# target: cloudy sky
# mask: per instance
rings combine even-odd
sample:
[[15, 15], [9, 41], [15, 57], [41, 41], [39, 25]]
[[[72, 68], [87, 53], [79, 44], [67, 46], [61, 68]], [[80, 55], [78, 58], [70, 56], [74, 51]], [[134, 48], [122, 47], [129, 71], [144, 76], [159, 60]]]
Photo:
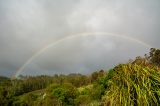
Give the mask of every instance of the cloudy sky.
[[[71, 73], [89, 73], [101, 69], [108, 69], [119, 63], [125, 63], [129, 59], [133, 58], [139, 55], [142, 56], [149, 51], [149, 47], [135, 41], [138, 40], [147, 44], [153, 47], [160, 48], [160, 20], [160, 0], [0, 0], [0, 75], [11, 76], [21, 69], [22, 70], [18, 74], [36, 75], [62, 73], [66, 74]], [[96, 32], [102, 32], [115, 34], [117, 36], [112, 36], [108, 34], [103, 35], [93, 34]], [[87, 36], [76, 36], [82, 33], [91, 33]], [[51, 44], [54, 45], [49, 47], [42, 52], [38, 54], [37, 53]], [[32, 57], [32, 61], [28, 62], [24, 67], [24, 64]], [[131, 38], [126, 40], [122, 35]], [[69, 39], [67, 39], [70, 35], [75, 36]], [[33, 55], [36, 55], [33, 59]]]

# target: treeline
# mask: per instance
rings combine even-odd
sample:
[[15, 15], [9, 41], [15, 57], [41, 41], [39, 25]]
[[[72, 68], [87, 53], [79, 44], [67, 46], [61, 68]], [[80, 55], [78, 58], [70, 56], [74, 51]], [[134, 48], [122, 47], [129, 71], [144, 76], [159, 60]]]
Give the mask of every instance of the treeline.
[[101, 77], [106, 73], [102, 70], [98, 71], [100, 72], [94, 72], [93, 74], [86, 76], [88, 75], [77, 74], [73, 73], [68, 75], [59, 75], [57, 74], [53, 76], [42, 75], [40, 76], [23, 76], [21, 75], [17, 78], [19, 79], [12, 79], [5, 77], [0, 77], [0, 106], [3, 106], [7, 104], [10, 105], [14, 101], [14, 97], [17, 97], [26, 93], [38, 90], [41, 90], [46, 88], [52, 84], [57, 84], [62, 85], [67, 83], [72, 85], [77, 88], [91, 84], [95, 81], [100, 77]]
[[18, 79], [12, 79], [1, 76], [0, 79], [0, 106], [125, 106], [123, 105], [130, 106], [158, 106], [160, 103], [160, 49], [151, 48], [149, 53], [142, 57], [137, 57], [136, 59], [132, 60], [125, 64], [121, 64], [109, 70], [102, 70], [94, 72], [90, 75], [75, 74], [75, 73], [67, 75], [60, 75], [48, 76], [44, 75], [40, 76], [19, 76]]
[[14, 92], [14, 96], [18, 96], [28, 92], [37, 90], [46, 88], [49, 85], [53, 83], [59, 84], [70, 83], [74, 86], [77, 87], [79, 87], [87, 85], [93, 83], [96, 79], [97, 81], [98, 77], [101, 77], [106, 73], [102, 70], [98, 71], [100, 72], [95, 72], [90, 75], [90, 76], [79, 74], [75, 74], [75, 73], [67, 75], [62, 75], [64, 74], [59, 75], [57, 74], [53, 76], [42, 75], [40, 76], [22, 76], [22, 75], [18, 78], [20, 79], [14, 79], [10, 80], [10, 81], [12, 85], [12, 89]]

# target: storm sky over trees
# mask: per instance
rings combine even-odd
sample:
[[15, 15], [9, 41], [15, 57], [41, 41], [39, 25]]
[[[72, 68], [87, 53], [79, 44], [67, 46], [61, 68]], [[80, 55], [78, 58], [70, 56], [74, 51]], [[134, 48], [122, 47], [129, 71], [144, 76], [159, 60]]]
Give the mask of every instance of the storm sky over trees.
[[[160, 0], [98, 0], [26, 0], [13, 0], [1, 0], [0, 3], [0, 75], [4, 75], [8, 76], [12, 75], [31, 57], [37, 52], [48, 45], [55, 42], [60, 39], [62, 39], [71, 35], [88, 32], [106, 32], [115, 34], [120, 36], [123, 35], [140, 40], [153, 47], [159, 48], [160, 30], [159, 31], [160, 23]], [[76, 37], [59, 43], [55, 46], [51, 47], [34, 59], [31, 63], [27, 65], [22, 74], [35, 74], [68, 73], [73, 72], [88, 73], [102, 68], [107, 69], [120, 62], [126, 62], [130, 58], [134, 58], [135, 56], [142, 55], [148, 51], [149, 51], [149, 48], [134, 41], [125, 39], [120, 37], [107, 36], [107, 33], [105, 36], [93, 35], [94, 36], [80, 37]]]

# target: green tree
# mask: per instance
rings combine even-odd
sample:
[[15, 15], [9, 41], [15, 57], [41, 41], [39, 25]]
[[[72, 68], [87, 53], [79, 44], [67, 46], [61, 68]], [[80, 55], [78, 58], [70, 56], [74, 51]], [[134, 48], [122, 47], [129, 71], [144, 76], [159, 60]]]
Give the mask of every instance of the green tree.
[[59, 86], [54, 88], [52, 91], [52, 95], [58, 99], [58, 100], [62, 101], [63, 105], [74, 105], [75, 102], [74, 101], [77, 95], [77, 90], [72, 84], [66, 83], [67, 84], [63, 84]]
[[148, 58], [150, 62], [158, 66], [160, 66], [160, 49], [152, 48], [151, 47], [150, 52]]

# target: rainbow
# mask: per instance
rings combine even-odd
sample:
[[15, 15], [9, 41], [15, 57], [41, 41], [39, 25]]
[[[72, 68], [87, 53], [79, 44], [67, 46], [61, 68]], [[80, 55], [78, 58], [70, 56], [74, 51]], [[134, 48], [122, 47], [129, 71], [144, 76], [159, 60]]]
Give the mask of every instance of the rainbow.
[[105, 32], [85, 32], [87, 33], [83, 33], [73, 34], [69, 36], [63, 38], [54, 42], [49, 44], [35, 53], [21, 66], [16, 72], [13, 76], [14, 78], [18, 76], [22, 71], [23, 73], [24, 68], [30, 63], [37, 57], [48, 49], [54, 46], [55, 46], [60, 43], [64, 41], [79, 37], [80, 37], [84, 36], [82, 37], [93, 36], [98, 36], [96, 35], [100, 36], [105, 35], [113, 37], [117, 37], [121, 39], [124, 39], [132, 41], [136, 43], [138, 43], [148, 48], [151, 48], [152, 46], [138, 39], [128, 36], [116, 34]]

